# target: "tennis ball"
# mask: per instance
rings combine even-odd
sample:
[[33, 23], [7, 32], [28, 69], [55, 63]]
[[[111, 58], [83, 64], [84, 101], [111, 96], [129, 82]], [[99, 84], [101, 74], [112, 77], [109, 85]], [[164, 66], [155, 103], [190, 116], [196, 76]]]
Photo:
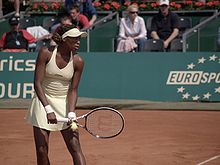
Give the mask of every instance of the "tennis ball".
[[70, 129], [75, 130], [79, 129], [78, 128], [77, 124], [74, 122], [72, 122], [70, 126]]

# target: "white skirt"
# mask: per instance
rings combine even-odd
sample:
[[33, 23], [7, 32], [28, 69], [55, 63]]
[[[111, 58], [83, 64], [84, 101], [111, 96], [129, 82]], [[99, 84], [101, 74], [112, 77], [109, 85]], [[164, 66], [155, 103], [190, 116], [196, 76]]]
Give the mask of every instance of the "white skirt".
[[[47, 115], [45, 111], [44, 107], [38, 98], [36, 94], [35, 94], [32, 100], [30, 107], [27, 112], [26, 117], [27, 122], [32, 124], [34, 126], [51, 131], [58, 131], [66, 129], [69, 127], [66, 123], [62, 123], [62, 122], [55, 124], [48, 124], [47, 121]], [[57, 97], [55, 98], [50, 96], [46, 94], [46, 97], [50, 105], [53, 109], [55, 113], [56, 117], [67, 117], [67, 102], [66, 97]]]

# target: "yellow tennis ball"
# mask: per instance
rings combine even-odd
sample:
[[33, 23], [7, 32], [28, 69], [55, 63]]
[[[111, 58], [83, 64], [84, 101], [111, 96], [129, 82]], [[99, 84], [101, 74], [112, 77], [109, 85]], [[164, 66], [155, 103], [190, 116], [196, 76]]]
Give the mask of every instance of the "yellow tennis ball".
[[71, 129], [73, 130], [77, 130], [78, 128], [77, 124], [74, 122], [72, 122], [70, 126]]

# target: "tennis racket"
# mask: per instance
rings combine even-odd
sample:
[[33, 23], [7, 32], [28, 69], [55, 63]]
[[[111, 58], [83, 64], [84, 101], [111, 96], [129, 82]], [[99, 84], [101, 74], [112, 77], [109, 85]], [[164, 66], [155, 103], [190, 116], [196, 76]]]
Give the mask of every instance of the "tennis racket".
[[[98, 107], [81, 116], [77, 117], [77, 124], [78, 126], [83, 128], [93, 136], [97, 138], [107, 139], [108, 138], [112, 138], [120, 134], [123, 130], [125, 121], [124, 118], [120, 112], [112, 108], [108, 107]], [[60, 122], [64, 122], [69, 123], [74, 122], [67, 118], [58, 118], [57, 121]], [[84, 120], [83, 124], [80, 124], [80, 119], [84, 119], [83, 122]]]

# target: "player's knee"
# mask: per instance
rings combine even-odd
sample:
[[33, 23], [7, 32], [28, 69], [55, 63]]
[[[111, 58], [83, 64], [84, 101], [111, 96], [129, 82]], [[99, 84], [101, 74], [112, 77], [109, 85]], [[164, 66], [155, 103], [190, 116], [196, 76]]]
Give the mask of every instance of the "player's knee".
[[71, 139], [71, 145], [74, 147], [76, 147], [80, 145], [79, 140], [75, 138]]

